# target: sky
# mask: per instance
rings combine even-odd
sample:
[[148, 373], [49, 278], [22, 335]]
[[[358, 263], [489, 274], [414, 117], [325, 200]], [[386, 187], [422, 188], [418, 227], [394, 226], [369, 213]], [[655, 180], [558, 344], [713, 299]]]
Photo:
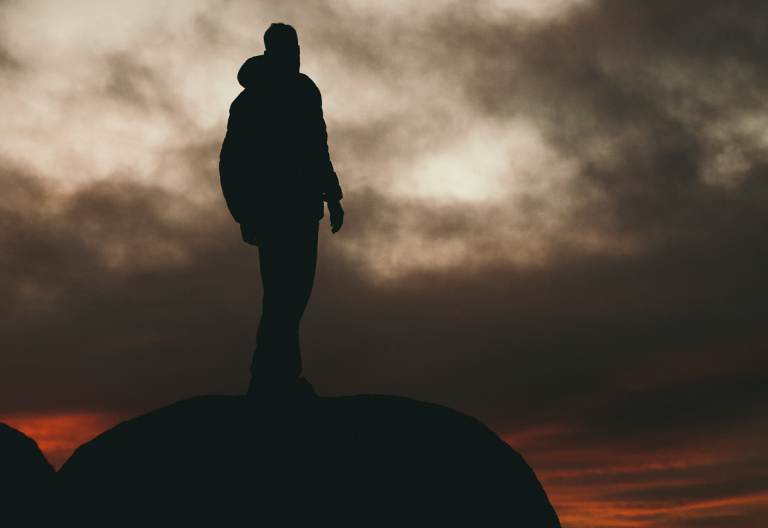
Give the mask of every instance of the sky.
[[316, 285], [301, 328], [304, 373], [321, 396], [384, 392], [438, 403], [476, 417], [523, 455], [540, 479], [565, 527], [747, 528], [768, 526], [768, 93], [768, 4], [759, 1], [659, 0], [296, 1], [0, 0], [0, 397], [0, 419], [32, 436], [57, 468], [77, 446], [126, 419], [195, 395], [245, 393], [260, 308], [259, 250], [243, 243], [221, 195], [217, 165], [230, 104], [240, 91], [235, 74], [244, 60], [263, 51], [262, 34], [272, 21], [293, 24], [299, 35], [303, 70], [321, 89], [331, 155], [344, 191], [345, 224], [337, 235], [322, 220]]

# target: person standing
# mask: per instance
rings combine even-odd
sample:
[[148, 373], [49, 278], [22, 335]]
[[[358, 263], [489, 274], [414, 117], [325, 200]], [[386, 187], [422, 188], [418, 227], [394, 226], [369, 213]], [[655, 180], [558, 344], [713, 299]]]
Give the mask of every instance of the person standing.
[[238, 80], [244, 89], [231, 105], [226, 136], [222, 146], [219, 168], [223, 193], [232, 216], [239, 223], [243, 241], [259, 247], [259, 259], [263, 288], [262, 313], [258, 329], [248, 391], [248, 395], [264, 395], [310, 385], [301, 376], [301, 362], [299, 339], [299, 324], [311, 294], [316, 269], [319, 221], [324, 217], [324, 201], [328, 204], [332, 232], [336, 234], [343, 224], [344, 212], [340, 204], [343, 194], [328, 152], [326, 125], [323, 117], [321, 94], [311, 79], [300, 72], [300, 51], [296, 29], [286, 24], [274, 23], [264, 33], [265, 53], [245, 61], [238, 74]]

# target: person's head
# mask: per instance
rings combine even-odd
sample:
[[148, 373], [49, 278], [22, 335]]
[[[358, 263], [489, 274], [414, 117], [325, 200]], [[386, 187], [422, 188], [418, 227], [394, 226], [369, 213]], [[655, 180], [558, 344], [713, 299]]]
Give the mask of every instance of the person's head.
[[264, 54], [278, 71], [289, 73], [290, 72], [298, 72], [300, 67], [300, 51], [297, 34], [295, 30], [292, 26], [281, 23], [273, 23], [267, 30], [264, 35], [265, 52]]

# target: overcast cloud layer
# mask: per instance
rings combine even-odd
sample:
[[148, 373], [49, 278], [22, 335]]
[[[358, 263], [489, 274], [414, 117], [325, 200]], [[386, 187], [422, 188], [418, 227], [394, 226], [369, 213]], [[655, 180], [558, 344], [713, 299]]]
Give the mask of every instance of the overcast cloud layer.
[[496, 2], [375, 3], [330, 1], [322, 2], [112, 2], [1, 2], [0, 7], [0, 364], [0, 417], [52, 413], [110, 412], [129, 417], [195, 394], [245, 392], [261, 295], [256, 249], [242, 243], [219, 192], [217, 164], [229, 104], [239, 91], [235, 76], [241, 61], [262, 51], [261, 34], [273, 20], [296, 25], [302, 48], [302, 67], [322, 90], [332, 156], [346, 193], [344, 230], [332, 237], [324, 220], [316, 288], [301, 327], [305, 374], [323, 396], [377, 391], [434, 401], [478, 417], [523, 454], [540, 477], [565, 526], [764, 526], [768, 520], [768, 323], [768, 62], [768, 9], [763, 2], [620, 0], [587, 2]]

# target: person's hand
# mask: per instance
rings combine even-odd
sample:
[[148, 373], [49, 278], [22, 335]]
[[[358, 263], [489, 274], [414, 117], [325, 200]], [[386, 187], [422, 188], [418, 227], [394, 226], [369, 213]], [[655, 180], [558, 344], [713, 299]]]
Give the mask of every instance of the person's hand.
[[240, 227], [243, 241], [254, 246], [258, 246], [258, 241], [257, 232], [254, 226], [244, 225], [246, 224], [241, 224]]
[[343, 224], [344, 212], [341, 206], [339, 201], [328, 201], [328, 207], [330, 215], [330, 221], [332, 229], [331, 228], [333, 235], [340, 230]]

